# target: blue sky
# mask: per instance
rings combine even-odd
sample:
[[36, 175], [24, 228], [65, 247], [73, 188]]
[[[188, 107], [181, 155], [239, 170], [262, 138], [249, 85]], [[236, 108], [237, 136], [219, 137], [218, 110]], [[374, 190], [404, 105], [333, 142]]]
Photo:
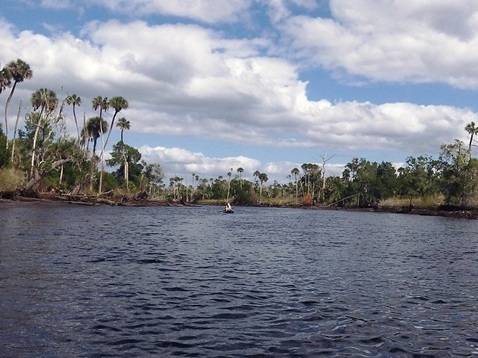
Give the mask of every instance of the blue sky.
[[[327, 158], [328, 173], [340, 174], [345, 164], [355, 157], [400, 164], [410, 155], [438, 155], [440, 145], [459, 139], [466, 141], [465, 124], [477, 122], [478, 52], [478, 4], [463, 0], [451, 2], [426, 0], [383, 1], [361, 0], [132, 0], [124, 1], [94, 0], [3, 0], [0, 9], [1, 66], [18, 57], [29, 63], [33, 71], [33, 78], [18, 85], [9, 113], [12, 124], [21, 99], [24, 113], [30, 110], [28, 102], [32, 91], [44, 87], [54, 90], [60, 98], [74, 92], [83, 99], [78, 112], [88, 118], [96, 115], [91, 107], [91, 100], [98, 95], [105, 97], [124, 96], [131, 106], [119, 114], [131, 122], [131, 130], [125, 133], [125, 141], [140, 150], [145, 160], [161, 164], [167, 177], [177, 175], [187, 179], [194, 173], [206, 178], [219, 176], [241, 167], [249, 179], [256, 170], [267, 173], [270, 181], [286, 182], [292, 168]], [[67, 112], [67, 130], [74, 134], [74, 124], [72, 114]], [[115, 131], [109, 143], [119, 141], [119, 131]], [[0, 96], [0, 114], [6, 99], [6, 94]]]

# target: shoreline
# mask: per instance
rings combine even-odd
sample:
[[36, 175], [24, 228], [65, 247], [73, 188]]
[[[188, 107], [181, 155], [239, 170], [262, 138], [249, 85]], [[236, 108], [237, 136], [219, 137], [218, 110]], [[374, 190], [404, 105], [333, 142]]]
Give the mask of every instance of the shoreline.
[[387, 213], [409, 215], [434, 216], [462, 219], [472, 219], [474, 220], [478, 219], [478, 209], [453, 209], [445, 210], [437, 208], [412, 208], [412, 209], [400, 207], [381, 207], [377, 208], [320, 208], [326, 210], [333, 210], [356, 211], [364, 212]]
[[[116, 200], [101, 198], [90, 196], [70, 195], [48, 194], [42, 194], [37, 197], [33, 197], [17, 196], [13, 198], [0, 198], [0, 207], [7, 205], [69, 205], [92, 206], [101, 206], [105, 205], [112, 206], [137, 207], [152, 207], [156, 206], [171, 207], [197, 207], [211, 205], [217, 205], [210, 203], [198, 203], [176, 202], [172, 203], [164, 200], [134, 200], [123, 198]], [[244, 205], [242, 206], [288, 208], [293, 208], [307, 210], [329, 210], [386, 213], [431, 216], [438, 216], [451, 218], [468, 219], [478, 220], [478, 209], [452, 208], [445, 209], [441, 208], [420, 208], [398, 207], [388, 207], [384, 206], [375, 208], [351, 208], [320, 206], [288, 205], [271, 205], [267, 204], [253, 205]], [[218, 200], [217, 206], [222, 205]], [[236, 205], [236, 207], [241, 207], [241, 205]]]

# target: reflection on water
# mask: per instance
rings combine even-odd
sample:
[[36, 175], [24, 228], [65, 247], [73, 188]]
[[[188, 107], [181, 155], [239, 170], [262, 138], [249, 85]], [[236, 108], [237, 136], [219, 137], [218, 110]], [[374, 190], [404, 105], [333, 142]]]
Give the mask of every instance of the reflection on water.
[[478, 222], [466, 220], [386, 214], [263, 208], [237, 208], [235, 215], [223, 215], [220, 207], [180, 208], [150, 208], [45, 206], [4, 204], [0, 211], [0, 357], [142, 357], [146, 356], [247, 357], [298, 357], [327, 355], [333, 357], [425, 357], [468, 356], [478, 354], [477, 306]]

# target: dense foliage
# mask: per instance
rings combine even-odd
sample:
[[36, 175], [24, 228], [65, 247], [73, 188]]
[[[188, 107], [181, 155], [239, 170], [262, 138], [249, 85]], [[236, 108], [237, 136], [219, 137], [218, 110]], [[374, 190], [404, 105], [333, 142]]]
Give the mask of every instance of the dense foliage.
[[[299, 168], [292, 168], [287, 184], [269, 183], [268, 173], [252, 172], [253, 180], [244, 180], [244, 168], [230, 169], [225, 177], [211, 178], [201, 178], [192, 172], [190, 180], [180, 177], [170, 178], [169, 185], [164, 184], [161, 164], [144, 162], [139, 151], [125, 142], [125, 132], [131, 128], [131, 122], [124, 117], [117, 119], [118, 114], [129, 107], [127, 100], [122, 97], [109, 98], [98, 96], [91, 100], [91, 110], [97, 112], [89, 118], [79, 121], [76, 115], [76, 108], [82, 105], [82, 99], [74, 93], [60, 99], [51, 89], [41, 88], [31, 94], [29, 111], [25, 115], [24, 128], [17, 128], [21, 107], [18, 108], [13, 138], [8, 138], [8, 108], [17, 84], [32, 78], [33, 74], [28, 64], [20, 60], [11, 62], [0, 70], [0, 93], [8, 93], [5, 103], [4, 125], [0, 125], [0, 195], [20, 193], [33, 195], [42, 192], [57, 192], [75, 195], [91, 195], [132, 196], [165, 200], [194, 202], [200, 200], [232, 201], [237, 204], [324, 205], [373, 207], [391, 198], [404, 201], [410, 206], [419, 201], [430, 201], [435, 205], [441, 204], [464, 207], [473, 207], [477, 206], [478, 160], [471, 157], [471, 153], [478, 127], [472, 122], [464, 128], [470, 135], [468, 146], [460, 141], [442, 145], [438, 159], [426, 155], [406, 158], [405, 164], [397, 169], [389, 162], [371, 162], [364, 158], [354, 158], [346, 164], [341, 176], [326, 176], [326, 159], [321, 164], [305, 163]], [[121, 131], [121, 140], [113, 145], [109, 159], [105, 159], [105, 150], [114, 127]], [[74, 120], [76, 131], [74, 137], [67, 135], [65, 129], [67, 120]], [[104, 117], [108, 110], [113, 110], [109, 121]], [[113, 171], [106, 173], [105, 165]], [[72, 115], [67, 114], [69, 105]]]
[[[128, 101], [120, 96], [109, 99], [99, 96], [92, 99], [91, 108], [100, 114], [82, 120], [84, 125], [80, 125], [76, 113], [76, 108], [82, 104], [81, 98], [74, 94], [59, 99], [55, 92], [46, 88], [39, 89], [31, 94], [29, 111], [25, 115], [24, 128], [16, 129], [21, 113], [21, 104], [18, 111], [13, 138], [8, 138], [8, 105], [13, 95], [16, 85], [24, 80], [32, 78], [33, 73], [25, 62], [18, 60], [8, 63], [0, 72], [0, 94], [11, 88], [5, 104], [5, 116], [4, 124], [0, 126], [0, 194], [21, 193], [25, 195], [33, 195], [43, 192], [51, 192], [75, 195], [139, 195], [144, 197], [162, 187], [163, 175], [159, 164], [148, 164], [141, 160], [141, 155], [138, 150], [124, 143], [124, 131], [130, 129], [130, 122], [124, 117], [115, 122], [118, 113], [128, 107]], [[121, 132], [121, 140], [112, 147], [111, 159], [105, 160], [105, 150], [112, 131], [116, 126]], [[73, 137], [66, 134], [66, 122], [72, 118], [65, 113], [70, 105], [77, 134]], [[114, 111], [109, 122], [103, 117], [109, 108]], [[105, 172], [104, 164], [117, 169], [112, 173]]]

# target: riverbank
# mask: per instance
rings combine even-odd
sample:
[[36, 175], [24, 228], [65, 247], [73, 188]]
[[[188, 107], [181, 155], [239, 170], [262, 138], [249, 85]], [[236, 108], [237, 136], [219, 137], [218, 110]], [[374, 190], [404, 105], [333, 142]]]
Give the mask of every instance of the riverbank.
[[125, 196], [118, 198], [111, 198], [83, 195], [56, 194], [54, 193], [41, 193], [35, 197], [23, 196], [17, 195], [13, 197], [4, 198], [0, 198], [0, 203], [35, 204], [58, 204], [60, 205], [65, 204], [91, 206], [104, 205], [115, 206], [167, 206], [184, 205], [180, 203], [176, 204], [158, 200], [138, 199], [132, 199]]
[[462, 209], [456, 208], [452, 209], [432, 208], [412, 208], [412, 209], [404, 207], [390, 207], [368, 208], [342, 208], [326, 207], [322, 207], [319, 209], [328, 210], [345, 210], [349, 211], [372, 212], [386, 213], [405, 214], [411, 215], [434, 216], [438, 216], [454, 218], [469, 219], [474, 219], [478, 220], [478, 209]]
[[[50, 205], [74, 205], [95, 206], [102, 205], [117, 206], [140, 207], [153, 206], [190, 207], [208, 205], [216, 205], [221, 206], [223, 202], [201, 202], [197, 203], [177, 202], [172, 202], [164, 200], [138, 199], [134, 199], [123, 197], [116, 199], [103, 198], [94, 196], [80, 195], [68, 195], [49, 193], [44, 193], [34, 197], [17, 196], [10, 198], [0, 198], [0, 205], [39, 205], [43, 204]], [[382, 206], [371, 208], [349, 208], [325, 206], [283, 205], [258, 204], [246, 206], [265, 207], [292, 208], [311, 210], [338, 210], [364, 212], [373, 212], [415, 215], [434, 216], [478, 220], [478, 208], [464, 208], [441, 206], [426, 208], [419, 208], [400, 206]], [[240, 205], [235, 206], [240, 208]]]

